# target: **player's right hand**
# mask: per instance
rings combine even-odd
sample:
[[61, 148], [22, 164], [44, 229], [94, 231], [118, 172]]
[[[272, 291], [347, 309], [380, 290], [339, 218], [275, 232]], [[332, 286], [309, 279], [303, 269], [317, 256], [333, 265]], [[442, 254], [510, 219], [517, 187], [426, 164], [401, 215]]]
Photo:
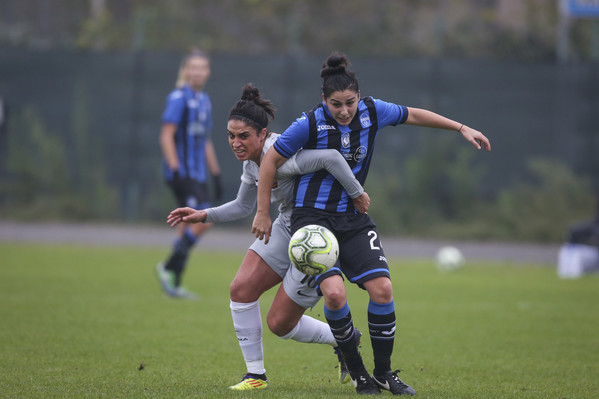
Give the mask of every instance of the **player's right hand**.
[[370, 199], [367, 193], [364, 191], [361, 195], [353, 199], [352, 200], [354, 206], [359, 213], [367, 214], [370, 204]]
[[262, 214], [257, 212], [254, 218], [252, 228], [252, 232], [255, 236], [261, 240], [264, 239], [266, 244], [268, 244], [272, 229], [272, 222], [268, 214]]
[[181, 223], [201, 223], [205, 222], [207, 217], [207, 213], [203, 210], [196, 210], [192, 208], [188, 207], [182, 207], [171, 211], [167, 218], [167, 222], [171, 227], [175, 227], [177, 225]]

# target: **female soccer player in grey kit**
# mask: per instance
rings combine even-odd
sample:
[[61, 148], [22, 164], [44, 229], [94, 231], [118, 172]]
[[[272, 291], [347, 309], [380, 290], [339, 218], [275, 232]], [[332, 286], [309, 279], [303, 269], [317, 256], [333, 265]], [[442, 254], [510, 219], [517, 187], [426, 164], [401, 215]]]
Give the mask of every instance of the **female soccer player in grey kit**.
[[[347, 364], [351, 378], [359, 394], [378, 394], [381, 387], [398, 395], [415, 395], [414, 389], [402, 381], [391, 368], [391, 357], [394, 341], [396, 321], [390, 273], [375, 224], [367, 214], [355, 212], [347, 193], [335, 178], [326, 172], [321, 171], [302, 176], [297, 183], [295, 205], [292, 216], [292, 232], [308, 224], [318, 224], [329, 228], [337, 237], [340, 247], [340, 265], [316, 277], [316, 281], [325, 298], [324, 313]], [[361, 98], [356, 75], [348, 69], [349, 61], [344, 54], [332, 53], [321, 68], [323, 102], [299, 118], [286, 130], [263, 158], [260, 170], [258, 189], [258, 207], [252, 229], [258, 238], [268, 240], [271, 234], [271, 221], [268, 213], [270, 193], [277, 167], [300, 149], [325, 148], [338, 150], [343, 155], [360, 183], [364, 184], [372, 156], [376, 136], [383, 127], [402, 123], [457, 131], [477, 148], [491, 149], [489, 141], [481, 132], [430, 111], [393, 104], [369, 97]], [[374, 368], [372, 377], [366, 369], [353, 338], [354, 328], [341, 273], [350, 281], [367, 290], [370, 298], [368, 309], [368, 322], [374, 358]]]
[[[262, 339], [262, 325], [258, 298], [267, 290], [282, 282], [268, 313], [267, 320], [270, 329], [278, 336], [302, 342], [328, 344], [335, 347], [336, 342], [327, 324], [303, 314], [306, 309], [315, 306], [320, 298], [313, 286], [313, 280], [291, 266], [287, 251], [290, 237], [290, 219], [293, 203], [293, 192], [295, 180], [298, 175], [315, 172], [324, 168], [340, 181], [357, 209], [365, 213], [369, 205], [369, 198], [339, 153], [334, 150], [308, 150], [299, 152], [282, 166], [277, 173], [277, 186], [272, 190], [271, 200], [279, 205], [279, 215], [274, 223], [271, 243], [267, 245], [262, 240], [256, 240], [249, 249], [230, 287], [230, 304], [234, 325], [247, 367], [247, 373], [239, 383], [229, 388], [236, 390], [244, 390], [266, 388], [268, 384], [265, 373]], [[201, 210], [196, 210], [188, 207], [172, 210], [166, 221], [174, 226], [182, 222], [188, 223], [221, 222], [235, 220], [248, 216], [255, 208], [259, 168], [262, 157], [280, 135], [267, 131], [269, 119], [275, 117], [272, 102], [261, 97], [258, 89], [250, 85], [245, 85], [241, 98], [230, 111], [227, 126], [229, 141], [232, 151], [243, 164], [240, 187], [236, 199], [218, 207]], [[347, 382], [345, 363], [337, 350], [340, 362], [340, 382]]]

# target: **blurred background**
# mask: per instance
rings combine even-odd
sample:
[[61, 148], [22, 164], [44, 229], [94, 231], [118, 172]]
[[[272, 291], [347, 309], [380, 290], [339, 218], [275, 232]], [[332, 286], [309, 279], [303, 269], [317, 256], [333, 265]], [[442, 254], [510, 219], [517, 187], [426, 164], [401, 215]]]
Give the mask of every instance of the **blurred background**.
[[[181, 58], [194, 45], [211, 54], [212, 75], [205, 89], [212, 98], [214, 123], [213, 139], [222, 169], [226, 200], [235, 198], [242, 166], [227, 147], [226, 118], [244, 83], [253, 82], [279, 108], [271, 129], [280, 133], [297, 117], [320, 101], [320, 65], [333, 49], [347, 53], [358, 75], [362, 94], [409, 106], [426, 108], [479, 129], [492, 140], [492, 153], [477, 152], [457, 134], [405, 126], [381, 131], [366, 187], [372, 199], [371, 214], [383, 233], [415, 237], [554, 243], [562, 241], [570, 224], [594, 217], [599, 178], [599, 1], [567, 0], [305, 0], [171, 0], [164, 2], [125, 0], [1, 0], [0, 5], [0, 220], [18, 221], [52, 221], [125, 223], [134, 225], [161, 224], [175, 203], [163, 182], [158, 138], [166, 95], [173, 89]], [[248, 219], [230, 225], [248, 227]]]

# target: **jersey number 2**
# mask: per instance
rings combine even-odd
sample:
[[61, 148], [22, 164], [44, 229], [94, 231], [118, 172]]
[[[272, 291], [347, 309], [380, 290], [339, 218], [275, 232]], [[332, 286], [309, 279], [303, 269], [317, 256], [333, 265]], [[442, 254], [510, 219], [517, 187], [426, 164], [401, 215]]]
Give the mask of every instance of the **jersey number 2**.
[[378, 236], [376, 232], [372, 230], [368, 232], [368, 236], [371, 236], [370, 242], [370, 246], [372, 250], [380, 250], [380, 247], [375, 245], [374, 243]]

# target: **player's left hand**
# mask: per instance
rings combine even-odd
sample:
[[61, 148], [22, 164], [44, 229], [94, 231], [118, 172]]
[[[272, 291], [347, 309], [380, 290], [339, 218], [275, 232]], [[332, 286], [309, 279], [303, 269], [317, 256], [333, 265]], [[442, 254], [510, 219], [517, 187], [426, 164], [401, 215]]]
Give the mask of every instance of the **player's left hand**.
[[478, 131], [465, 125], [463, 125], [461, 129], [461, 133], [464, 138], [471, 143], [479, 150], [483, 148], [490, 152], [491, 150], [491, 145], [489, 139], [485, 135]]

